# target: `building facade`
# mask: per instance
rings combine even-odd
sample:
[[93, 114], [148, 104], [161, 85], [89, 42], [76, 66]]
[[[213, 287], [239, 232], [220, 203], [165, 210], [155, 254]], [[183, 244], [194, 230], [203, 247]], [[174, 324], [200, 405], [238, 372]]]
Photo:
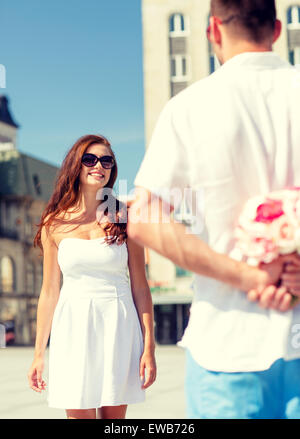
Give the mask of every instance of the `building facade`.
[[[209, 20], [210, 6], [210, 0], [142, 0], [143, 51], [145, 123], [146, 150], [150, 142], [151, 136], [159, 115], [167, 101], [189, 85], [213, 73], [220, 66], [207, 39], [206, 32]], [[147, 248], [147, 255], [149, 282], [152, 286], [155, 309], [160, 316], [160, 322], [164, 322], [164, 309], [165, 311], [165, 335], [161, 335], [163, 340], [178, 338], [186, 324], [187, 304], [192, 301], [191, 274], [176, 266], [170, 261]], [[300, 2], [287, 0], [276, 0], [277, 16], [282, 22], [282, 32], [281, 36], [274, 46], [274, 50], [283, 58], [294, 64], [300, 64]]]
[[[209, 75], [217, 68], [217, 61], [213, 54], [206, 36], [206, 29], [208, 25], [210, 6], [210, 0], [142, 0], [143, 47], [144, 61], [144, 91], [145, 113], [146, 148], [149, 143], [157, 118], [166, 102], [173, 96], [192, 83]], [[293, 64], [300, 64], [300, 2], [288, 0], [276, 0], [278, 18], [282, 21], [283, 27], [281, 36], [274, 46], [274, 50], [281, 56]]]
[[8, 100], [5, 96], [0, 96], [0, 103], [0, 322], [6, 326], [7, 332], [7, 343], [12, 342], [19, 344], [34, 344], [35, 334], [36, 308], [42, 283], [43, 267], [43, 261], [40, 249], [33, 247], [33, 241], [42, 212], [51, 195], [54, 181], [58, 168], [21, 152], [16, 147], [18, 125], [14, 121], [9, 109]]

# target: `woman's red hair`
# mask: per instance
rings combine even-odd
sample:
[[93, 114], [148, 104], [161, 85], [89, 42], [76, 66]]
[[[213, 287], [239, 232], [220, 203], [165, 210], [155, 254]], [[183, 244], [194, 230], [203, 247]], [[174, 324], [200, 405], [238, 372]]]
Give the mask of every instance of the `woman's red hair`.
[[[77, 140], [68, 152], [64, 159], [55, 181], [54, 190], [51, 197], [42, 214], [40, 223], [37, 225], [38, 229], [33, 242], [34, 247], [38, 246], [43, 250], [41, 239], [41, 231], [43, 226], [49, 227], [53, 221], [57, 218], [60, 213], [65, 213], [70, 208], [76, 205], [78, 200], [80, 184], [79, 177], [82, 165], [80, 160], [88, 147], [95, 143], [104, 145], [109, 148], [112, 155], [115, 161], [115, 165], [111, 170], [110, 178], [105, 187], [112, 189], [117, 178], [118, 172], [117, 164], [114, 152], [112, 151], [110, 142], [104, 136], [98, 135], [85, 135]], [[114, 198], [115, 204], [115, 221], [106, 223], [105, 227], [101, 227], [105, 232], [105, 242], [112, 243], [116, 241], [123, 242], [127, 237], [126, 229], [127, 223], [127, 206], [119, 201], [118, 199]], [[123, 222], [118, 221], [118, 218], [122, 218]], [[103, 215], [107, 215], [107, 208]], [[109, 234], [111, 238], [106, 238]]]

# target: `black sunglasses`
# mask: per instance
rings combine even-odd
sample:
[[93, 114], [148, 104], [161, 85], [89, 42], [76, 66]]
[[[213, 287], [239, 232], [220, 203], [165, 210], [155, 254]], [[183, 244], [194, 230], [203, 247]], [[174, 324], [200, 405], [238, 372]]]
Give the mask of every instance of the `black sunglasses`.
[[111, 169], [115, 164], [114, 158], [113, 157], [108, 155], [106, 156], [98, 157], [95, 155], [91, 153], [85, 153], [82, 157], [82, 161], [81, 159], [82, 164], [88, 167], [91, 167], [96, 165], [99, 160], [101, 164], [104, 169]]

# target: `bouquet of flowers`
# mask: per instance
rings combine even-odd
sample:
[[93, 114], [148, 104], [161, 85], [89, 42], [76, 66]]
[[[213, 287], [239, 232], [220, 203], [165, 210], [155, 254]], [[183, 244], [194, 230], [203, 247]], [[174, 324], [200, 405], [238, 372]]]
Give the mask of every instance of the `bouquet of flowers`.
[[265, 196], [257, 196], [248, 200], [239, 218], [235, 233], [235, 246], [230, 255], [234, 258], [239, 260], [243, 260], [249, 264], [257, 266], [262, 262], [267, 263], [271, 262], [280, 255], [284, 255], [296, 252], [300, 253], [300, 187], [271, 192]]

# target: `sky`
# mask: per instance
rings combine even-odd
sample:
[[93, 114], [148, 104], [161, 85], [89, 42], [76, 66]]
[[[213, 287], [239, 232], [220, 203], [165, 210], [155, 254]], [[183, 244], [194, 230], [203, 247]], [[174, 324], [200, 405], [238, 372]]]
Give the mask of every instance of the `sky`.
[[60, 167], [67, 152], [78, 138], [85, 134], [101, 134], [108, 138], [117, 157], [119, 173], [116, 187], [120, 179], [128, 179], [128, 192], [133, 188], [133, 182], [144, 154], [144, 121], [141, 0], [1, 0], [0, 5], [0, 62], [6, 69], [6, 88], [0, 88], [0, 94], [8, 96], [11, 112], [16, 122], [20, 125], [17, 144], [17, 148], [22, 152]]

